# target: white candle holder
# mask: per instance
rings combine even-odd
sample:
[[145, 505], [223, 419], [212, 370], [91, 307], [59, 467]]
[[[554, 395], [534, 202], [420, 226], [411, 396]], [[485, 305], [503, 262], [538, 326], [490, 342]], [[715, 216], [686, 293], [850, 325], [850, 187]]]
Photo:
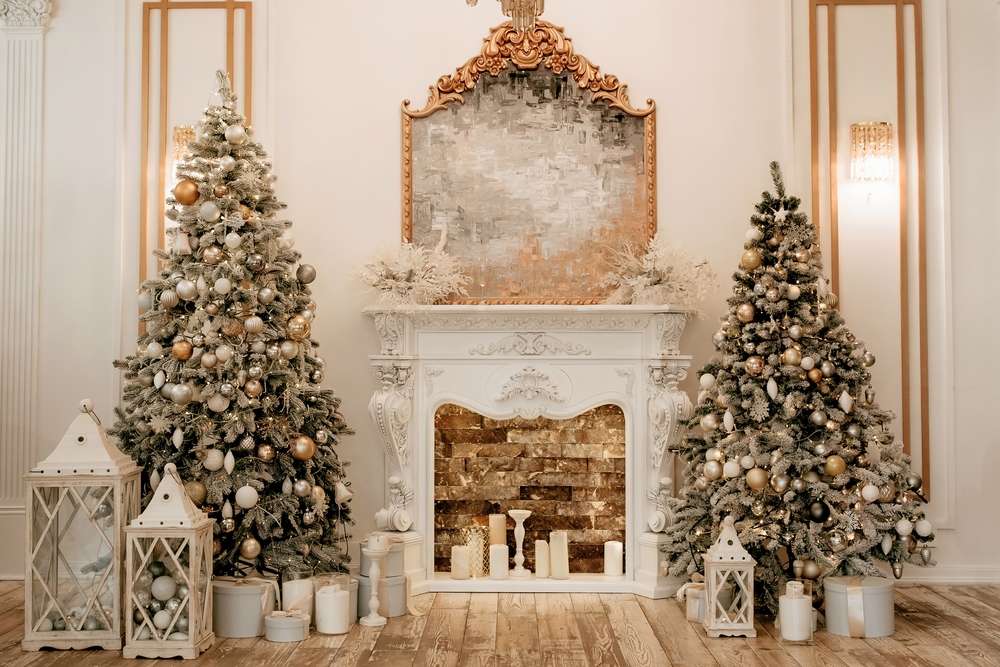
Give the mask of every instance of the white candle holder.
[[515, 567], [510, 573], [510, 577], [515, 578], [528, 578], [532, 576], [531, 570], [525, 569], [523, 565], [525, 558], [523, 552], [523, 542], [525, 534], [524, 522], [532, 513], [531, 511], [522, 509], [512, 509], [507, 512], [516, 522], [514, 532], [516, 547], [516, 552], [514, 557]]
[[380, 602], [378, 596], [378, 591], [381, 575], [381, 562], [389, 553], [389, 544], [383, 536], [371, 535], [362, 547], [362, 551], [366, 557], [370, 559], [369, 576], [371, 587], [371, 594], [369, 600], [369, 614], [359, 620], [360, 625], [370, 627], [380, 627], [386, 625], [387, 619], [379, 614]]

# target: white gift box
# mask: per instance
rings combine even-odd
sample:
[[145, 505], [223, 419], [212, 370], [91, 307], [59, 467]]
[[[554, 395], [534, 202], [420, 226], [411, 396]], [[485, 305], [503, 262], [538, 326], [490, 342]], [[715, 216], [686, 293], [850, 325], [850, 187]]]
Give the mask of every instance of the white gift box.
[[220, 637], [231, 638], [246, 638], [264, 635], [264, 616], [276, 609], [277, 585], [276, 580], [259, 577], [236, 578], [230, 577], [215, 577], [212, 582], [213, 592], [213, 626], [215, 634]]
[[[379, 583], [379, 613], [383, 616], [390, 618], [406, 615], [407, 611], [406, 586], [406, 579], [403, 575], [393, 577], [381, 577]], [[361, 575], [358, 579], [358, 593], [357, 598], [361, 607], [360, 611], [363, 616], [368, 614], [368, 605], [371, 595], [371, 583], [369, 577]]]
[[268, 641], [281, 643], [303, 641], [308, 637], [310, 621], [309, 615], [299, 611], [275, 611], [266, 615], [264, 620], [265, 626], [265, 637]]
[[853, 637], [875, 638], [891, 636], [894, 632], [894, 592], [893, 583], [887, 579], [875, 577], [828, 577], [824, 582], [826, 613], [826, 628], [832, 634]]
[[685, 590], [686, 612], [687, 621], [702, 622], [704, 618], [705, 600], [705, 587], [704, 583], [689, 583]]
[[[404, 562], [404, 545], [401, 543], [390, 543], [390, 548], [389, 553], [380, 561], [380, 577], [397, 577], [405, 575]], [[362, 547], [360, 559], [360, 574], [365, 577], [369, 577], [370, 559], [365, 555]], [[367, 540], [363, 540], [360, 545], [363, 547], [367, 544]]]

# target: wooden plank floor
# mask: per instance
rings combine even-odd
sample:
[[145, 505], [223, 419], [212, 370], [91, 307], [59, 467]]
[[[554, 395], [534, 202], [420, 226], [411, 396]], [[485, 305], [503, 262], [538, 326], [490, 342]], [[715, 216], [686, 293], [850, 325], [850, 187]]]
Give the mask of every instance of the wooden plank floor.
[[[902, 665], [927, 666], [1000, 665], [1000, 586], [913, 586], [897, 588], [896, 635], [883, 639], [851, 639], [818, 632], [815, 645], [799, 646], [782, 644], [770, 619], [759, 622], [757, 639], [708, 639], [700, 625], [687, 622], [682, 608], [673, 600], [651, 600], [627, 594], [474, 594], [444, 593], [419, 596], [413, 603], [424, 615], [391, 619], [383, 629], [364, 628], [356, 624], [346, 636], [331, 637], [314, 634], [301, 644], [272, 644], [263, 639], [221, 640], [199, 660], [201, 665], [243, 667], [253, 664], [299, 667], [371, 665], [508, 667], [544, 665], [561, 666], [613, 665], [662, 666], [738, 665], [837, 666]], [[70, 667], [149, 664], [180, 665], [182, 661], [126, 661], [118, 653], [97, 651], [23, 653], [20, 648], [23, 618], [23, 590], [19, 582], [0, 582], [0, 665], [11, 667], [60, 665]]]

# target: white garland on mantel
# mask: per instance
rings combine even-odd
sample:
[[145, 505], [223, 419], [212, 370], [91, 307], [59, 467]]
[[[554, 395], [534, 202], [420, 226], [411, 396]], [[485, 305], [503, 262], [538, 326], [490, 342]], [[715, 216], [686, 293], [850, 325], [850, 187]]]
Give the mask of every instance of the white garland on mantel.
[[381, 305], [396, 306], [432, 305], [443, 301], [453, 295], [466, 296], [466, 285], [470, 279], [462, 271], [458, 261], [439, 248], [431, 250], [411, 243], [403, 243], [397, 249], [382, 254], [361, 270], [361, 279], [378, 292], [378, 300]]

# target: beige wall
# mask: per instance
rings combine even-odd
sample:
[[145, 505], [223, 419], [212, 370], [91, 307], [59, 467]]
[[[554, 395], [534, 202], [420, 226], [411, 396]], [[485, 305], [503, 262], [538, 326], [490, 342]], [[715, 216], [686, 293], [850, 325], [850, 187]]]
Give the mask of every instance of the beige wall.
[[[345, 414], [357, 433], [346, 441], [340, 453], [352, 461], [357, 536], [372, 528], [371, 516], [383, 501], [383, 459], [366, 407], [372, 384], [365, 355], [375, 351], [372, 329], [359, 313], [367, 298], [354, 276], [360, 263], [378, 249], [394, 243], [399, 235], [399, 101], [406, 96], [421, 102], [429, 84], [476, 52], [487, 29], [499, 21], [494, 1], [470, 10], [459, 0], [429, 2], [313, 0], [257, 0], [257, 129], [275, 159], [278, 192], [288, 203], [298, 247], [321, 271], [315, 289], [319, 310], [314, 332], [329, 363], [327, 383], [343, 397]], [[689, 329], [684, 345], [700, 364], [708, 357], [715, 318], [721, 313], [753, 203], [768, 184], [767, 162], [784, 160], [792, 189], [808, 194], [808, 152], [803, 153], [801, 101], [809, 83], [800, 55], [803, 0], [624, 0], [614, 3], [585, 0], [550, 0], [547, 18], [565, 26], [579, 51], [628, 83], [634, 100], [654, 97], [659, 105], [660, 224], [679, 244], [712, 260], [724, 283], [708, 302], [709, 316]], [[118, 389], [110, 363], [122, 345], [132, 346], [135, 267], [136, 66], [138, 55], [134, 0], [126, 13], [115, 0], [60, 0], [46, 41], [46, 192], [41, 373], [42, 409], [40, 455], [56, 443], [81, 396], [93, 396], [107, 420]], [[951, 218], [955, 330], [955, 386], [938, 389], [955, 400], [954, 440], [958, 480], [954, 529], [940, 536], [941, 576], [1000, 577], [1000, 538], [985, 529], [995, 525], [1000, 494], [986, 467], [998, 468], [1000, 446], [990, 421], [999, 364], [989, 345], [999, 322], [996, 310], [980, 309], [996, 299], [986, 286], [1000, 282], [995, 253], [1000, 205], [997, 199], [997, 4], [992, 0], [952, 0], [948, 5]], [[17, 554], [0, 545], [0, 575], [17, 575], [21, 569]], [[0, 516], [0, 529], [20, 533], [16, 515]], [[868, 340], [873, 348], [891, 350], [896, 341]]]

